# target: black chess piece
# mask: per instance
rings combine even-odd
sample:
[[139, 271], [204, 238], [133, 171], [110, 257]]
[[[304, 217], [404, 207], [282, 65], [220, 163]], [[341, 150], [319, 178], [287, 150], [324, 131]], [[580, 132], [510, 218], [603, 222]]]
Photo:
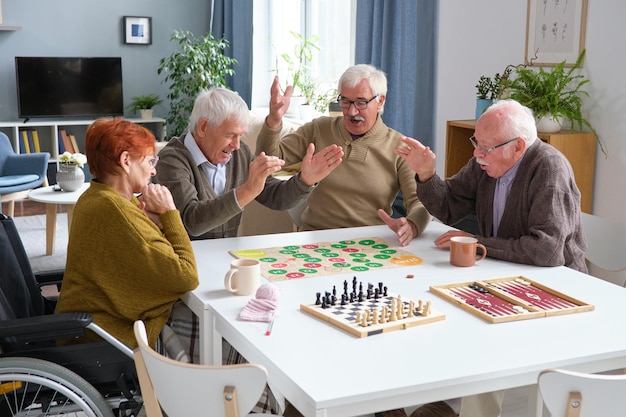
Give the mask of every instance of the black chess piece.
[[319, 292], [316, 293], [316, 298], [315, 305], [320, 305], [321, 303], [321, 293]]

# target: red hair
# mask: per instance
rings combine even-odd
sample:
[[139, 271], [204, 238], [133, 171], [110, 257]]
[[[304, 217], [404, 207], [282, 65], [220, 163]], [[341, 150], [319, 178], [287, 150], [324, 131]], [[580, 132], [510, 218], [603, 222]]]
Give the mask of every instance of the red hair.
[[147, 129], [139, 125], [120, 118], [114, 119], [98, 119], [89, 126], [86, 133], [85, 151], [90, 171], [94, 178], [101, 179], [111, 175], [119, 175], [119, 157], [125, 150], [133, 157], [138, 158], [155, 154], [155, 136]]

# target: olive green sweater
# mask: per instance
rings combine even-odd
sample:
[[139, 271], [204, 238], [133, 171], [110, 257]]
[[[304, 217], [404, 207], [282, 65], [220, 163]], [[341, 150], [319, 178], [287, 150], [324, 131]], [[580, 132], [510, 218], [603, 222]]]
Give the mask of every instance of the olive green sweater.
[[[91, 313], [95, 322], [131, 348], [137, 347], [133, 331], [133, 324], [138, 318], [145, 322], [150, 343], [153, 347], [157, 338], [170, 313], [173, 303], [183, 294], [196, 288], [199, 283], [194, 254], [188, 237], [177, 210], [168, 211], [160, 216], [163, 230], [159, 229], [138, 206], [138, 199], [127, 200], [112, 188], [92, 180], [90, 187], [79, 199], [74, 211], [68, 245], [67, 262], [62, 289], [56, 312], [67, 312], [74, 311]], [[94, 339], [96, 335], [90, 334], [88, 339]]]

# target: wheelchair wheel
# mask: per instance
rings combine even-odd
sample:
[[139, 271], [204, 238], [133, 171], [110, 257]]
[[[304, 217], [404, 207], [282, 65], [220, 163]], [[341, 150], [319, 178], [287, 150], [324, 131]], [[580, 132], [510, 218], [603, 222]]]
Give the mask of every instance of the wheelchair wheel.
[[97, 417], [114, 417], [112, 410], [100, 393], [91, 385], [75, 373], [55, 363], [32, 358], [0, 358], [0, 416], [24, 417], [33, 416], [49, 417], [56, 416], [70, 417], [74, 416]]

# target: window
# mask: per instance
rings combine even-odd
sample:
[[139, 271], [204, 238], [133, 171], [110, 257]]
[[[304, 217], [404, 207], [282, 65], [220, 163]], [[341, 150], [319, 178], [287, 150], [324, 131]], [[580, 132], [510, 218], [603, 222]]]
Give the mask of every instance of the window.
[[354, 50], [353, 43], [355, 4], [356, 0], [254, 0], [254, 18], [252, 107], [268, 107], [269, 90], [276, 68], [284, 67], [283, 62], [279, 55], [285, 53], [291, 54], [297, 40], [289, 32], [294, 31], [305, 37], [318, 34], [320, 51], [316, 52], [309, 65], [312, 76], [318, 80], [322, 89], [335, 87], [339, 77], [347, 67], [353, 64]]

